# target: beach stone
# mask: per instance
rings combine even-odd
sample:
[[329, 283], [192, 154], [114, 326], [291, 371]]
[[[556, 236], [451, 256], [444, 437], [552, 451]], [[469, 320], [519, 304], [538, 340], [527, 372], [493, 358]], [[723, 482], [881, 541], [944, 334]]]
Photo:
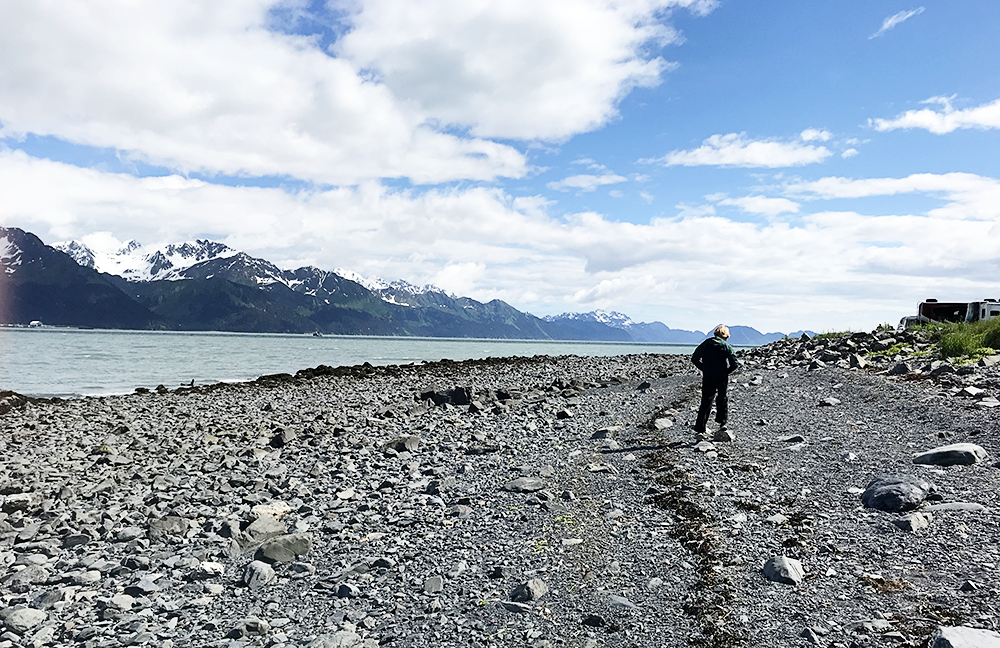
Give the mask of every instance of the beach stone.
[[0, 618], [2, 618], [6, 627], [11, 630], [20, 634], [24, 634], [47, 620], [48, 614], [44, 611], [31, 608], [15, 608], [11, 607], [0, 611]]
[[542, 579], [534, 578], [522, 584], [515, 587], [510, 596], [511, 600], [517, 602], [527, 602], [537, 600], [548, 593], [549, 589]]
[[293, 509], [288, 503], [281, 501], [268, 502], [270, 503], [254, 505], [251, 509], [251, 515], [256, 519], [263, 517], [269, 517], [273, 519], [278, 520]]
[[903, 375], [911, 373], [912, 369], [910, 365], [906, 362], [897, 362], [889, 371], [889, 375]]
[[731, 443], [735, 441], [735, 437], [731, 430], [727, 429], [721, 429], [716, 431], [713, 437], [713, 442]]
[[979, 629], [963, 626], [956, 626], [952, 627], [940, 627], [931, 635], [927, 648], [1000, 648], [1000, 634], [990, 630]]
[[287, 563], [294, 562], [298, 557], [306, 555], [312, 550], [313, 542], [313, 536], [309, 533], [296, 533], [276, 537], [265, 542], [255, 553], [255, 559], [271, 563]]
[[268, 634], [272, 628], [268, 622], [255, 617], [249, 617], [242, 620], [234, 629], [229, 632], [227, 636], [234, 639], [242, 639], [247, 637], [262, 636]]
[[839, 405], [841, 402], [840, 400], [834, 397], [828, 397], [820, 400], [818, 404], [822, 407], [830, 407]]
[[397, 452], [414, 452], [418, 450], [421, 442], [420, 437], [413, 435], [402, 437], [398, 437], [391, 440], [384, 444], [384, 448], [395, 450]]
[[307, 644], [307, 648], [352, 648], [362, 644], [362, 637], [358, 634], [354, 632], [346, 630], [342, 630], [331, 634], [326, 634], [318, 636]]
[[658, 418], [654, 420], [654, 426], [656, 430], [660, 431], [671, 428], [674, 424], [673, 420], [669, 418]]
[[443, 591], [444, 587], [443, 577], [439, 575], [428, 577], [424, 582], [423, 587], [424, 592], [430, 594], [439, 593]]
[[786, 556], [777, 556], [770, 559], [766, 562], [763, 568], [763, 574], [769, 581], [797, 586], [804, 580], [804, 570], [800, 561]]
[[275, 518], [270, 516], [262, 516], [255, 520], [247, 527], [243, 533], [254, 542], [262, 542], [268, 539], [286, 534], [287, 530], [286, 526]]
[[529, 493], [536, 492], [543, 489], [545, 485], [543, 481], [537, 478], [529, 477], [521, 477], [503, 484], [503, 489], [511, 492], [522, 493]]
[[880, 476], [872, 480], [861, 495], [862, 504], [867, 508], [872, 508], [889, 512], [905, 512], [917, 508], [934, 489], [934, 485], [926, 480], [911, 476]]
[[246, 565], [242, 578], [242, 582], [252, 590], [256, 590], [272, 582], [276, 577], [274, 569], [268, 564], [259, 560], [255, 560]]
[[893, 520], [892, 523], [898, 528], [904, 531], [913, 532], [929, 527], [933, 519], [933, 515], [929, 513], [919, 512], [914, 512]]
[[957, 443], [939, 447], [913, 456], [913, 463], [944, 466], [959, 465], [971, 465], [986, 460], [987, 452], [980, 446], [970, 443]]
[[924, 510], [933, 512], [942, 511], [975, 512], [984, 512], [988, 509], [982, 504], [966, 502], [943, 502], [925, 506]]

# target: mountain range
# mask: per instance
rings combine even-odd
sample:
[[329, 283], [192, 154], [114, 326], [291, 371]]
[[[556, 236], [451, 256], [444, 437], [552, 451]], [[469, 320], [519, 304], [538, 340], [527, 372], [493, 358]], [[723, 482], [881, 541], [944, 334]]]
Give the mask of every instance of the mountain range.
[[[570, 313], [542, 318], [519, 311], [500, 299], [484, 303], [450, 294], [438, 287], [369, 279], [343, 268], [329, 271], [310, 266], [287, 270], [212, 240], [198, 240], [150, 250], [134, 240], [111, 252], [95, 250], [76, 240], [46, 246], [36, 235], [16, 228], [0, 228], [0, 323], [17, 325], [41, 320], [44, 324], [106, 328], [450, 337], [696, 343], [705, 338], [705, 332], [672, 329], [659, 322], [638, 324], [624, 315], [612, 312]], [[733, 344], [762, 344], [783, 337], [781, 333], [762, 334], [751, 327], [732, 326]]]

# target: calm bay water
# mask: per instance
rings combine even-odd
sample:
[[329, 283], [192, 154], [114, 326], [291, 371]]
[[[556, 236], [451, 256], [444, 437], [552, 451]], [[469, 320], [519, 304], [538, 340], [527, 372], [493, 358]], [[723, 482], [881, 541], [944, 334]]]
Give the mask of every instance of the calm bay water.
[[305, 335], [89, 330], [54, 328], [0, 328], [0, 388], [28, 395], [71, 397], [128, 393], [140, 386], [150, 388], [160, 384], [173, 388], [193, 381], [197, 384], [251, 380], [261, 375], [294, 371], [319, 365], [344, 366], [363, 364], [386, 365], [446, 359], [457, 360], [515, 356], [552, 355], [607, 356], [640, 353], [689, 354], [695, 348], [690, 345], [592, 342], [571, 342], [435, 338], [335, 336], [314, 337]]

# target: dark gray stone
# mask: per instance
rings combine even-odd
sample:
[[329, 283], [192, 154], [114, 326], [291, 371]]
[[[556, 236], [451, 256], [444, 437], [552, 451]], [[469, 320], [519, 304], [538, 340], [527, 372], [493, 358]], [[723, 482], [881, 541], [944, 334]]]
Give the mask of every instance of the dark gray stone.
[[956, 465], [970, 465], [981, 462], [987, 458], [987, 453], [982, 447], [971, 443], [957, 443], [939, 447], [916, 455], [912, 458], [914, 463], [919, 464], [947, 466]]
[[913, 510], [918, 507], [935, 488], [933, 484], [926, 480], [911, 476], [879, 476], [870, 482], [861, 496], [862, 502], [865, 507], [891, 512], [901, 512]]

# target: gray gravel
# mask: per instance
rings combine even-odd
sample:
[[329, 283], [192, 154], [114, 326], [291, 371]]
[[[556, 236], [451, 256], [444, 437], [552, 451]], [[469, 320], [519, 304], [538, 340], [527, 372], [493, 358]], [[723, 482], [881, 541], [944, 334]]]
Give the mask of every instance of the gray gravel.
[[[744, 368], [731, 385], [730, 435], [697, 440], [692, 430], [701, 381], [686, 357], [642, 355], [611, 358], [551, 357], [311, 370], [241, 384], [54, 402], [7, 398], [0, 440], [0, 648], [8, 646], [574, 646], [925, 646], [940, 626], [996, 631], [998, 576], [997, 409], [988, 404], [1000, 393], [1000, 365], [942, 370], [920, 355], [919, 340], [907, 351], [879, 357], [886, 336], [784, 342], [743, 354]], [[901, 523], [904, 513], [865, 507], [860, 496], [876, 478], [889, 476], [932, 485], [913, 506], [924, 523]], [[916, 464], [914, 455], [954, 443], [974, 443], [969, 465]], [[792, 578], [770, 580], [764, 573], [767, 563], [802, 567]], [[956, 629], [944, 636], [989, 636]]]

